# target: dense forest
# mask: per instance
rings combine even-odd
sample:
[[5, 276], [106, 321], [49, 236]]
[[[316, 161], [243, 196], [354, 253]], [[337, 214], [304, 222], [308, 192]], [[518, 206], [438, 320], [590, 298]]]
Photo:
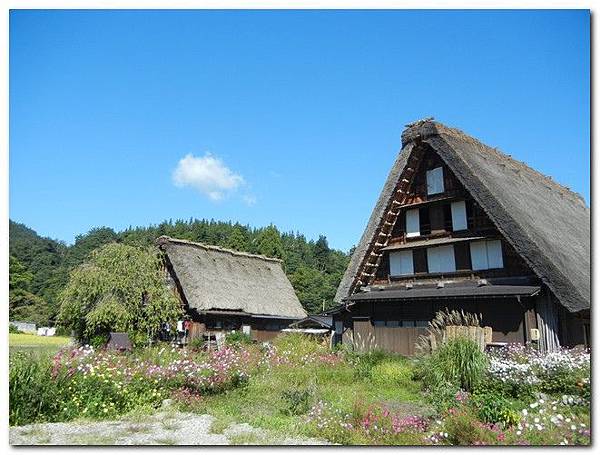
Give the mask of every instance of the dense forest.
[[332, 305], [337, 286], [348, 263], [349, 255], [341, 251], [329, 248], [326, 236], [321, 236], [316, 240], [308, 240], [300, 233], [282, 233], [273, 225], [261, 228], [253, 228], [236, 223], [211, 220], [190, 219], [164, 222], [158, 225], [132, 228], [117, 232], [107, 227], [94, 228], [87, 233], [77, 236], [74, 244], [69, 246], [64, 243], [40, 236], [33, 230], [22, 224], [10, 220], [10, 261], [9, 265], [10, 281], [10, 319], [46, 324], [54, 322], [59, 309], [59, 293], [65, 287], [71, 270], [86, 261], [91, 251], [103, 245], [113, 242], [142, 247], [152, 245], [157, 237], [164, 235], [283, 259], [286, 273], [305, 309], [310, 313], [316, 313]]

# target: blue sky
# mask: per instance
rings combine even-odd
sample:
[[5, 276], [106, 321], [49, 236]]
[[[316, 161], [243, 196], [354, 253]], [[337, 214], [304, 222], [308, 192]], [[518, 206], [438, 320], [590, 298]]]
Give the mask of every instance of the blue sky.
[[357, 243], [400, 146], [400, 135], [406, 123], [428, 116], [462, 130], [528, 164], [582, 195], [590, 205], [590, 112], [589, 11], [141, 11], [11, 11], [10, 24], [10, 217], [45, 235], [72, 243], [74, 236], [98, 225], [117, 229], [189, 217], [237, 221], [257, 227], [273, 223], [285, 231], [297, 230], [312, 238], [324, 233], [333, 247], [346, 250]]

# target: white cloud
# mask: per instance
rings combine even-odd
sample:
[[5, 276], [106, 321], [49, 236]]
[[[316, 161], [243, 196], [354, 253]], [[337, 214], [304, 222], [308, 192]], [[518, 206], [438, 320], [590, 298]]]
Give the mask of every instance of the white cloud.
[[196, 189], [213, 201], [218, 201], [224, 198], [227, 193], [234, 191], [240, 186], [244, 184], [244, 180], [242, 176], [234, 172], [230, 169], [218, 158], [207, 152], [203, 157], [196, 157], [190, 153], [179, 161], [176, 168], [173, 172], [172, 177], [174, 184], [179, 187], [192, 187]]
[[242, 197], [243, 201], [247, 204], [246, 205], [250, 207], [255, 205], [257, 201], [256, 197], [252, 195], [248, 194]]

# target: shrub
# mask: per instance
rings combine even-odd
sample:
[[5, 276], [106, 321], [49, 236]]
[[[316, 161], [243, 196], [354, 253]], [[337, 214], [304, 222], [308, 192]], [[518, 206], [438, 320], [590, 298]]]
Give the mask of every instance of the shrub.
[[101, 335], [96, 335], [90, 338], [90, 345], [94, 347], [95, 348], [100, 348], [106, 345], [108, 341], [110, 335], [106, 334], [99, 334]]
[[302, 388], [298, 388], [294, 388], [286, 389], [281, 392], [282, 412], [287, 415], [298, 415], [305, 414], [309, 409], [313, 393], [311, 389], [306, 387]]
[[555, 351], [543, 353], [531, 347], [513, 344], [487, 354], [490, 360], [488, 369], [489, 379], [487, 386], [502, 389], [505, 394], [520, 399], [531, 399], [539, 391], [551, 394], [557, 394], [576, 395], [585, 399], [590, 399], [590, 355], [588, 351], [577, 349], [562, 349]]
[[466, 406], [458, 409], [450, 409], [444, 420], [442, 433], [444, 440], [441, 442], [456, 445], [464, 446], [477, 445], [483, 445], [494, 444], [498, 442], [498, 428], [492, 425], [491, 426], [485, 425], [480, 422], [475, 414], [471, 412]]
[[32, 422], [48, 420], [52, 421], [60, 411], [60, 404], [58, 398], [61, 394], [64, 381], [64, 376], [59, 376], [53, 379], [51, 375], [52, 367], [51, 359], [48, 355], [18, 352], [10, 355], [9, 364], [9, 417], [10, 425], [21, 425]]
[[444, 384], [439, 384], [435, 387], [429, 388], [426, 398], [428, 402], [432, 404], [435, 409], [440, 413], [458, 405], [456, 396], [460, 393], [460, 389], [458, 385], [451, 383], [446, 383]]
[[300, 333], [286, 333], [279, 336], [273, 340], [273, 345], [278, 354], [291, 362], [305, 363], [304, 360], [316, 355], [325, 355], [329, 353], [328, 347], [321, 341]]
[[482, 379], [486, 369], [487, 361], [485, 355], [473, 341], [463, 338], [457, 338], [442, 345], [439, 349], [429, 356], [421, 358], [420, 369], [420, 375], [424, 380], [425, 384], [430, 390], [439, 387], [446, 387], [450, 384], [455, 385], [466, 391], [471, 391]]
[[375, 365], [371, 368], [370, 375], [371, 380], [374, 384], [381, 385], [393, 385], [401, 387], [405, 387], [411, 384], [413, 375], [413, 368], [405, 362], [388, 360], [382, 362]]
[[553, 394], [579, 395], [589, 400], [591, 394], [589, 376], [589, 370], [579, 369], [572, 369], [566, 366], [556, 368], [551, 371], [545, 372], [539, 375], [540, 382], [539, 387], [542, 392]]
[[252, 339], [249, 335], [239, 331], [235, 331], [226, 334], [225, 338], [225, 342], [230, 345], [234, 346], [247, 345], [252, 344]]
[[505, 427], [509, 427], [518, 424], [521, 416], [518, 410], [516, 410], [511, 402], [503, 396], [493, 392], [484, 392], [479, 394], [473, 395], [472, 399], [472, 403], [480, 420], [487, 423], [502, 423]]
[[355, 376], [360, 379], [370, 379], [372, 369], [379, 363], [388, 358], [388, 354], [380, 350], [373, 350], [366, 353], [358, 354], [349, 353], [348, 355], [355, 366]]
[[194, 350], [199, 351], [197, 350], [201, 350], [204, 348], [205, 342], [203, 338], [201, 337], [197, 337], [199, 338], [193, 338], [188, 344], [189, 347]]
[[9, 333], [17, 333], [15, 334], [25, 333], [20, 330], [14, 325], [13, 324], [9, 324]]

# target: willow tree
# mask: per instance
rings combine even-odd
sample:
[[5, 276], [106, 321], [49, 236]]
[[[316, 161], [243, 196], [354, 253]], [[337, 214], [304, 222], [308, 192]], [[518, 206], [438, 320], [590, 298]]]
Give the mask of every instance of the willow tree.
[[127, 332], [134, 343], [141, 343], [155, 338], [163, 323], [169, 322], [172, 328], [182, 311], [180, 302], [167, 286], [161, 268], [161, 258], [155, 249], [146, 249], [115, 243], [111, 243], [93, 251], [89, 257], [89, 261], [71, 271], [69, 282], [60, 295], [61, 306], [59, 316], [59, 324], [74, 331], [76, 337], [80, 342], [102, 343], [111, 331]]

